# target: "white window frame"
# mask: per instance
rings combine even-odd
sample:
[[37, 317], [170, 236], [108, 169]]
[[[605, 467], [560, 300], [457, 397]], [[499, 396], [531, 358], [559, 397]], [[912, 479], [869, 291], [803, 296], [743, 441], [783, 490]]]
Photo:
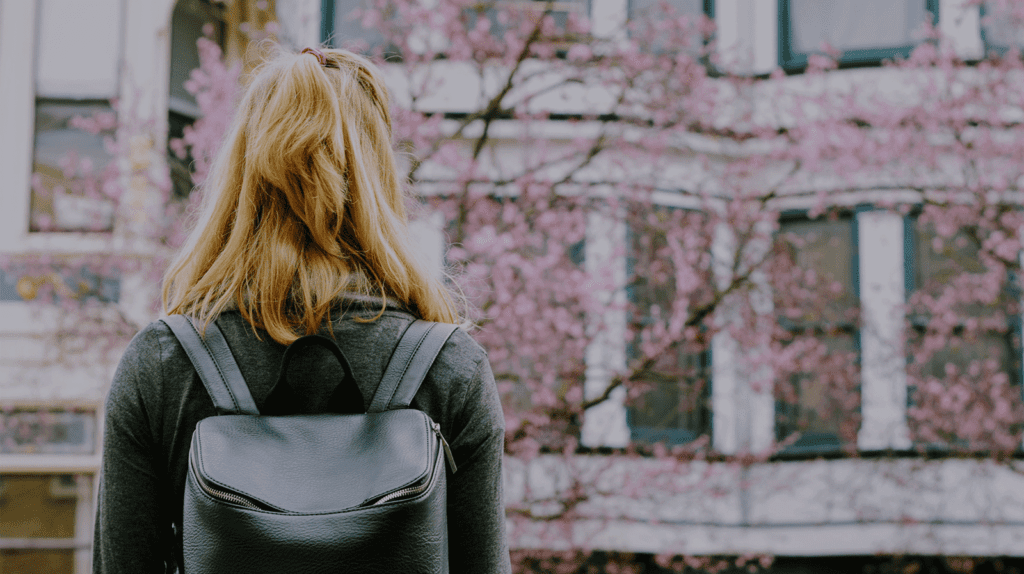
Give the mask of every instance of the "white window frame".
[[940, 16], [938, 26], [943, 35], [951, 41], [956, 54], [963, 60], [977, 60], [984, 56], [985, 49], [981, 33], [980, 10], [978, 5], [966, 6], [967, 0], [939, 0], [939, 10]]
[[858, 437], [858, 448], [863, 451], [902, 450], [912, 447], [906, 418], [907, 398], [907, 378], [903, 306], [905, 302], [904, 217], [898, 213], [882, 210], [857, 211], [861, 317], [861, 402], [862, 424]]

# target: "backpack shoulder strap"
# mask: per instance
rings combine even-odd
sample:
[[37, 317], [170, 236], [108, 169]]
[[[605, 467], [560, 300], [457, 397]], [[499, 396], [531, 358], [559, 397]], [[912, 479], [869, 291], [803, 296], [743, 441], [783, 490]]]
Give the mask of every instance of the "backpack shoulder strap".
[[214, 321], [206, 327], [205, 337], [200, 335], [192, 319], [183, 315], [172, 315], [162, 319], [170, 328], [181, 344], [204, 384], [219, 414], [245, 414], [258, 415], [259, 412], [243, 377], [221, 331]]
[[383, 377], [371, 401], [367, 412], [374, 413], [395, 409], [408, 408], [426, 375], [441, 349], [457, 328], [456, 325], [415, 320], [407, 328], [400, 339], [385, 370]]

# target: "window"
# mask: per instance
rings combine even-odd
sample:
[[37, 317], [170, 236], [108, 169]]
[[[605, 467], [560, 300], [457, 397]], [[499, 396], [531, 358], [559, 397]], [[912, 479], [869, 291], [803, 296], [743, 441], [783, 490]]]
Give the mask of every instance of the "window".
[[0, 410], [0, 453], [13, 454], [17, 453], [64, 454], [91, 454], [95, 452], [97, 440], [96, 431], [96, 418], [94, 412], [21, 410], [14, 409], [6, 412]]
[[70, 573], [83, 570], [76, 567], [76, 562], [88, 564], [90, 543], [88, 536], [91, 519], [90, 501], [92, 496], [91, 477], [87, 475], [57, 474], [0, 474], [0, 513], [4, 518], [0, 523], [0, 572], [16, 572], [28, 574]]
[[[363, 26], [362, 11], [374, 9], [372, 0], [323, 0], [322, 15], [321, 41], [335, 47], [346, 48], [368, 53], [378, 48], [383, 48], [385, 58], [392, 59], [399, 55], [396, 47], [385, 47], [385, 37], [377, 26]], [[388, 17], [389, 11], [394, 8], [389, 6], [384, 9], [384, 18]]]
[[[960, 304], [953, 310], [964, 318], [980, 318], [997, 314], [1006, 316], [1005, 329], [982, 330], [962, 338], [963, 332], [958, 330], [948, 346], [936, 352], [923, 368], [923, 374], [941, 378], [945, 376], [946, 364], [954, 364], [962, 371], [970, 360], [987, 356], [998, 361], [1001, 371], [1011, 375], [1011, 380], [1018, 380], [1020, 371], [1019, 342], [1019, 308], [1016, 281], [1013, 277], [1007, 277], [1002, 294], [991, 305], [976, 300]], [[986, 271], [978, 256], [978, 244], [962, 231], [949, 238], [939, 236], [932, 225], [923, 224], [913, 217], [911, 224], [910, 253], [908, 259], [909, 277], [908, 294], [917, 291], [938, 296], [959, 274], [979, 274]], [[916, 330], [923, 333], [929, 319], [927, 311], [918, 307], [911, 320]]]
[[[200, 66], [197, 41], [205, 35], [204, 31], [223, 48], [225, 41], [225, 9], [223, 5], [206, 0], [179, 0], [172, 13], [171, 30], [171, 52], [168, 109], [168, 141], [181, 138], [186, 127], [191, 125], [202, 115], [194, 95], [184, 87], [193, 70]], [[192, 190], [192, 157], [188, 155], [180, 159], [169, 147], [167, 154], [174, 198], [186, 198]]]
[[[992, 301], [985, 300], [984, 290], [975, 288], [976, 280], [990, 274], [982, 257], [975, 229], [962, 228], [949, 237], [939, 234], [933, 225], [913, 216], [906, 221], [906, 280], [910, 306], [910, 359], [908, 365], [911, 417], [918, 442], [944, 448], [951, 446], [972, 449], [983, 449], [999, 447], [991, 442], [998, 433], [1014, 434], [1021, 403], [1021, 351], [1020, 288], [1016, 273], [997, 271], [1000, 291]], [[975, 404], [975, 416], [990, 419], [993, 426], [978, 433], [967, 430], [971, 425], [936, 425], [936, 417], [914, 417], [915, 406], [943, 410], [943, 397], [953, 387], [965, 382]], [[982, 409], [993, 408], [1000, 400], [1009, 406], [1002, 418]], [[954, 410], [941, 418], [955, 421], [965, 413]], [[935, 305], [928, 300], [936, 301], [943, 314], [942, 321], [935, 321]], [[938, 340], [942, 343], [934, 347], [928, 343]]]
[[[113, 158], [105, 147], [105, 139], [113, 137], [116, 117], [109, 103], [103, 100], [67, 100], [37, 99], [35, 111], [35, 131], [33, 161], [30, 231], [112, 231], [114, 222], [114, 202], [104, 190], [104, 172]], [[97, 120], [98, 131], [89, 131], [76, 126], [76, 118], [89, 118]]]
[[988, 1], [981, 4], [981, 34], [986, 50], [998, 53], [1004, 53], [1012, 48], [1019, 49], [1024, 46], [1024, 31], [1022, 19], [1024, 15], [1019, 9], [1015, 12], [1012, 8], [1004, 3]]
[[[103, 185], [103, 173], [111, 158], [104, 145], [104, 139], [112, 134], [115, 118], [110, 102], [119, 92], [122, 5], [118, 0], [100, 0], [89, 4], [62, 0], [39, 2], [36, 36], [34, 152], [30, 188], [29, 231], [109, 231], [113, 228], [114, 206], [109, 189]], [[96, 120], [91, 129], [84, 129], [73, 120], [77, 117], [87, 117]], [[93, 22], [97, 26], [81, 27], [81, 21]]]
[[486, 18], [490, 23], [489, 31], [495, 40], [498, 53], [502, 53], [506, 50], [504, 37], [508, 30], [519, 29], [521, 23], [528, 23], [531, 28], [538, 23], [537, 19], [546, 13], [554, 25], [549, 34], [546, 30], [540, 37], [540, 44], [552, 43], [556, 54], [564, 55], [568, 45], [578, 34], [578, 28], [574, 30], [569, 24], [570, 15], [578, 17], [585, 17], [590, 14], [590, 0], [496, 0], [481, 0], [464, 9], [464, 24], [468, 30], [472, 30], [479, 19]]
[[[688, 39], [690, 47], [689, 52], [696, 54], [701, 52], [704, 46], [705, 40], [703, 27], [699, 25], [701, 16], [714, 17], [714, 0], [668, 0], [667, 5], [676, 14], [688, 16], [692, 19], [692, 26], [688, 29], [689, 35]], [[641, 21], [645, 19], [652, 19], [656, 22], [661, 11], [662, 2], [658, 0], [627, 0], [629, 22]], [[655, 39], [655, 50], [660, 42]], [[636, 36], [636, 30], [630, 33]]]
[[907, 55], [919, 41], [918, 32], [927, 21], [936, 22], [938, 17], [938, 0], [779, 0], [779, 50], [780, 66], [787, 71], [800, 71], [807, 66], [809, 55], [823, 53], [826, 46], [841, 53], [839, 63], [846, 66], [877, 65], [883, 60]]
[[169, 107], [171, 113], [195, 120], [200, 114], [194, 95], [185, 90], [185, 84], [193, 70], [200, 66], [197, 41], [204, 36], [204, 27], [210, 25], [207, 30], [214, 41], [223, 44], [224, 34], [224, 7], [207, 0], [179, 0], [176, 5], [172, 14], [171, 29], [171, 59], [170, 64]]
[[[779, 372], [776, 388], [776, 440], [788, 445], [785, 453], [812, 453], [834, 451], [855, 443], [859, 420], [859, 336], [857, 321], [859, 312], [857, 275], [858, 257], [855, 219], [846, 214], [810, 220], [800, 216], [784, 217], [780, 223], [780, 257], [794, 272], [788, 275], [796, 284], [775, 285], [775, 308], [784, 331], [783, 345], [795, 350], [795, 359], [789, 372]], [[796, 289], [809, 291], [798, 296], [792, 294]]]
[[535, 417], [523, 414], [554, 408], [562, 401], [576, 403], [573, 394], [584, 380], [586, 343], [585, 289], [592, 284], [584, 269], [586, 222], [584, 211], [576, 208], [574, 199], [551, 201], [547, 194], [532, 195], [528, 192], [512, 196], [490, 195], [451, 195], [432, 198], [433, 207], [445, 217], [446, 265], [455, 266], [460, 287], [472, 304], [482, 327], [473, 336], [486, 349], [507, 416], [525, 427], [539, 428], [538, 442], [557, 451], [578, 434], [577, 422], [557, 416], [538, 424]]
[[0, 572], [17, 572], [46, 574], [84, 571], [89, 563], [93, 514], [92, 509], [92, 474], [73, 474], [59, 469], [68, 457], [95, 456], [99, 451], [95, 411], [88, 408], [77, 410], [39, 410], [32, 408], [0, 408], [0, 461], [12, 462], [13, 457], [28, 455], [37, 456], [52, 461], [42, 466], [56, 468], [32, 474], [6, 471], [0, 466], [0, 551]]
[[[699, 331], [692, 340], [688, 338], [670, 347], [656, 358], [652, 366], [633, 377], [632, 386], [643, 392], [629, 403], [627, 418], [632, 441], [644, 443], [684, 444], [711, 433], [711, 368], [710, 341]], [[679, 209], [657, 208], [628, 230], [627, 275], [630, 279], [627, 288], [627, 294], [633, 309], [631, 322], [634, 338], [627, 347], [627, 363], [632, 365], [640, 357], [641, 331], [660, 318], [666, 318], [678, 296], [675, 275], [675, 264], [668, 245], [668, 228], [701, 225], [702, 214]], [[690, 300], [696, 306], [710, 293], [699, 288]]]
[[[321, 41], [336, 47], [343, 47], [369, 53], [380, 49], [385, 59], [392, 60], [401, 57], [397, 46], [387, 45], [379, 26], [365, 27], [361, 17], [363, 11], [370, 9], [381, 10], [384, 21], [390, 18], [394, 7], [389, 5], [374, 7], [370, 0], [322, 0]], [[490, 22], [489, 32], [499, 43], [506, 30], [512, 28], [517, 18], [540, 14], [548, 10], [558, 33], [565, 33], [570, 13], [580, 16], [589, 15], [589, 0], [482, 0], [466, 4], [462, 12], [462, 24], [468, 30], [474, 29], [479, 18], [487, 18]], [[415, 25], [415, 22], [400, 22], [404, 26]], [[506, 13], [508, 17], [499, 17], [500, 12]], [[503, 43], [496, 48], [505, 49]]]
[[[713, 0], [669, 0], [668, 5], [679, 14], [694, 15], [706, 15], [713, 18]], [[659, 2], [655, 0], [628, 0], [628, 11], [629, 19], [632, 20], [642, 16], [658, 6]]]

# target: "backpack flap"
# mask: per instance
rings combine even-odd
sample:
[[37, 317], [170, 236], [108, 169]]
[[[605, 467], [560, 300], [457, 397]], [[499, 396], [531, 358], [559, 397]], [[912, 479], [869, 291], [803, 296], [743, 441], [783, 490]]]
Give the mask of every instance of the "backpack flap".
[[372, 504], [391, 494], [431, 481], [440, 453], [438, 437], [428, 416], [418, 410], [400, 409], [380, 413], [341, 415], [329, 414], [285, 416], [226, 415], [204, 419], [197, 426], [191, 446], [193, 474], [205, 488], [230, 493], [266, 510], [296, 513], [330, 513]]

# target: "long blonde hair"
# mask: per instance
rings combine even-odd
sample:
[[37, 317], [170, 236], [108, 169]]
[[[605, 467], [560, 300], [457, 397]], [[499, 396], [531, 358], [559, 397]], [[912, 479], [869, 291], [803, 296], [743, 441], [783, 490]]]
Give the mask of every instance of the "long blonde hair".
[[164, 312], [190, 314], [205, 324], [235, 304], [247, 321], [284, 345], [319, 329], [344, 291], [398, 300], [423, 319], [452, 323], [461, 321], [455, 300], [440, 278], [418, 261], [411, 246], [403, 193], [392, 142], [389, 96], [380, 71], [365, 58], [344, 50], [324, 49], [325, 66], [312, 54], [279, 53], [258, 66], [203, 187], [204, 201], [195, 227], [163, 280]]

